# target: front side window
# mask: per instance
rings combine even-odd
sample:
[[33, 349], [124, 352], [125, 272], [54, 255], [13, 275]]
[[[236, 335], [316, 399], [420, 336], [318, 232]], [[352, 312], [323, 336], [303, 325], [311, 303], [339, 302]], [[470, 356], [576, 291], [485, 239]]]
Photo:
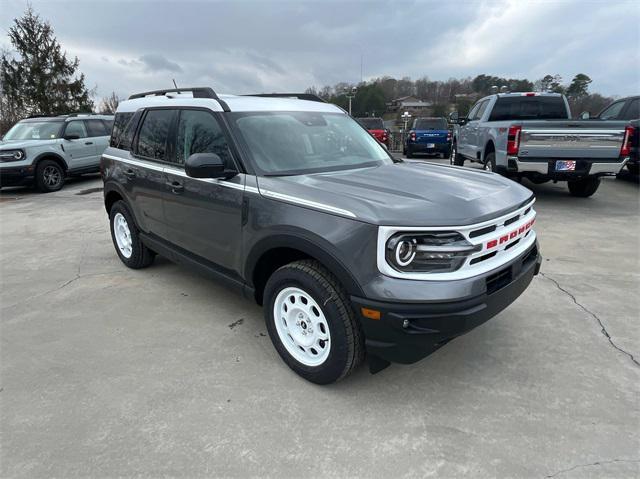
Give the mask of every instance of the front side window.
[[3, 139], [5, 141], [28, 140], [47, 140], [60, 138], [60, 134], [62, 129], [63, 123], [62, 121], [44, 121], [40, 122], [36, 121], [24, 121], [16, 124], [6, 133]]
[[176, 110], [161, 109], [163, 110], [149, 110], [144, 119], [138, 135], [138, 139], [137, 154], [144, 157], [157, 160], [166, 161], [167, 157], [167, 141], [171, 124]]
[[479, 120], [482, 118], [487, 107], [489, 102], [489, 100], [484, 100], [480, 105], [475, 115], [474, 120]]
[[233, 168], [233, 162], [230, 150], [224, 133], [216, 119], [208, 112], [196, 110], [181, 110], [178, 125], [176, 144], [176, 162], [183, 165], [190, 155], [197, 153], [216, 153], [223, 161], [226, 168]]
[[640, 119], [640, 98], [635, 98], [630, 102], [624, 115], [623, 120], [635, 120]]
[[346, 114], [314, 112], [250, 112], [229, 114], [232, 126], [249, 151], [255, 168], [261, 174], [271, 176], [292, 175], [370, 167], [394, 163], [384, 148], [353, 119]]
[[69, 136], [74, 135], [80, 138], [84, 138], [88, 137], [86, 128], [83, 121], [78, 120], [72, 121], [67, 124], [65, 132], [65, 136]]
[[474, 117], [477, 111], [480, 106], [480, 103], [476, 103], [472, 108], [468, 114], [467, 119], [470, 120], [474, 119]]
[[613, 119], [617, 119], [621, 112], [624, 106], [624, 101], [620, 101], [615, 103], [614, 103], [604, 110], [599, 116], [599, 118], [604, 120]]

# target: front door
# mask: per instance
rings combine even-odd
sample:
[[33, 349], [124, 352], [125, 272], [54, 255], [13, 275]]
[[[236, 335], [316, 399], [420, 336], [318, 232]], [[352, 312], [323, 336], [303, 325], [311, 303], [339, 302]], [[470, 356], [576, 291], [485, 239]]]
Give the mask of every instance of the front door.
[[95, 162], [97, 154], [96, 147], [93, 139], [89, 137], [86, 126], [83, 120], [73, 120], [66, 123], [64, 137], [77, 136], [77, 139], [63, 140], [62, 146], [66, 154], [68, 165], [70, 171], [81, 170], [88, 167]]
[[241, 252], [242, 205], [244, 190], [244, 175], [239, 174], [228, 180], [189, 178], [184, 171], [184, 163], [189, 156], [195, 153], [215, 153], [221, 157], [228, 169], [238, 170], [228, 145], [227, 137], [218, 120], [209, 110], [184, 109], [179, 111], [175, 141], [174, 165], [165, 167], [166, 180], [164, 209], [168, 240], [175, 245], [208, 260], [229, 271], [237, 271]]

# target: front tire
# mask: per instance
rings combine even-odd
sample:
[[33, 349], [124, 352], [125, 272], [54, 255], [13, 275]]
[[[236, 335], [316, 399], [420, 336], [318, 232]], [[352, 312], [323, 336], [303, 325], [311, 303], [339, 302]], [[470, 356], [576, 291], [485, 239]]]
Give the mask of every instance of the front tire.
[[345, 292], [335, 277], [315, 260], [302, 260], [291, 263], [280, 268], [269, 278], [264, 291], [264, 310], [267, 329], [272, 342], [284, 362], [296, 373], [307, 380], [317, 384], [327, 384], [335, 382], [343, 378], [353, 371], [364, 359], [364, 340], [361, 330]]
[[35, 176], [36, 188], [40, 191], [44, 193], [54, 192], [59, 190], [63, 187], [65, 180], [65, 174], [64, 170], [56, 161], [50, 160], [44, 160], [39, 162], [36, 168]]
[[460, 166], [464, 166], [464, 159], [462, 156], [458, 154], [457, 149], [457, 143], [453, 142], [450, 155], [450, 163], [451, 165]]
[[588, 177], [583, 179], [575, 181], [568, 181], [568, 187], [569, 191], [572, 196], [581, 197], [589, 197], [593, 195], [597, 190], [600, 184], [600, 178], [596, 177]]
[[147, 267], [153, 262], [155, 254], [142, 243], [139, 232], [132, 215], [124, 201], [121, 200], [114, 203], [111, 209], [109, 217], [112, 240], [117, 253], [121, 261], [128, 267], [134, 269], [139, 269]]

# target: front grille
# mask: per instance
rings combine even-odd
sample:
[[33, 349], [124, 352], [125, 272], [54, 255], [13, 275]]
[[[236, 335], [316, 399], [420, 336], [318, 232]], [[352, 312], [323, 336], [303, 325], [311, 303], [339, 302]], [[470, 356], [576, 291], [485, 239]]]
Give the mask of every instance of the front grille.
[[497, 225], [492, 225], [476, 230], [472, 231], [469, 233], [469, 237], [473, 238], [487, 234], [496, 230]]
[[486, 284], [487, 294], [490, 295], [496, 292], [504, 287], [510, 283], [512, 279], [512, 274], [511, 267], [508, 267], [491, 275], [486, 278]]
[[520, 217], [520, 214], [509, 219], [504, 222], [504, 226], [507, 226], [517, 221]]
[[494, 252], [475, 258], [470, 261], [470, 264], [475, 264], [486, 260], [491, 258], [497, 254], [497, 253], [495, 250]]

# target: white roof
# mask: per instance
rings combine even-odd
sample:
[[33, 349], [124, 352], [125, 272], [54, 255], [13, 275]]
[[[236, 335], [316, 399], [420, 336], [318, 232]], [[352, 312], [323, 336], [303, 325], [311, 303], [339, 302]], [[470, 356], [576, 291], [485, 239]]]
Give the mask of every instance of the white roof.
[[[267, 111], [294, 111], [317, 112], [346, 113], [334, 104], [304, 100], [293, 98], [240, 96], [220, 94], [219, 98], [227, 103], [232, 112]], [[224, 111], [217, 100], [208, 98], [193, 98], [191, 93], [169, 93], [162, 96], [152, 96], [123, 101], [118, 106], [118, 112], [133, 112], [141, 108], [155, 107], [186, 106], [207, 108], [213, 111]]]

